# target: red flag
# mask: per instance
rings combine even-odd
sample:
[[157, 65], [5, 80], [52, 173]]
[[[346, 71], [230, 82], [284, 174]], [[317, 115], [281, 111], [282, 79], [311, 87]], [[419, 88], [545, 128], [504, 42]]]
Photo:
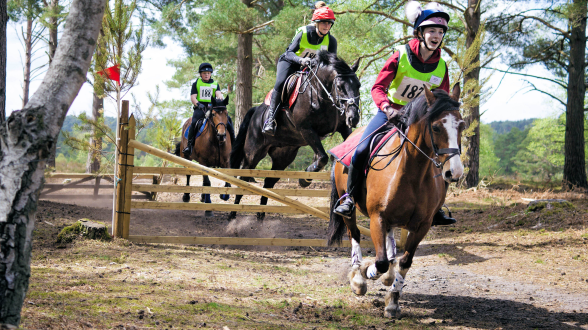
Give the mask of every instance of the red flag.
[[117, 81], [120, 86], [120, 68], [119, 64], [116, 64], [116, 65], [105, 69], [105, 70], [97, 72], [99, 75], [104, 76], [108, 79], [112, 80]]

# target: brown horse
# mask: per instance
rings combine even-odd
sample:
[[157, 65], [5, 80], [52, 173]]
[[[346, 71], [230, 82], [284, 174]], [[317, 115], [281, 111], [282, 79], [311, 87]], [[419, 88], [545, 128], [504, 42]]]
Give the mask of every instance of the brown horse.
[[[188, 160], [195, 160], [200, 164], [209, 167], [229, 168], [229, 159], [232, 146], [230, 136], [227, 137], [228, 132], [226, 128], [228, 124], [228, 113], [226, 107], [230, 98], [228, 96], [223, 100], [217, 99], [213, 99], [211, 110], [207, 111], [205, 117], [206, 123], [200, 136], [196, 138], [192, 152]], [[180, 151], [187, 147], [188, 140], [186, 136], [192, 121], [191, 117], [183, 124], [181, 141], [176, 144], [175, 154], [180, 157]], [[206, 203], [211, 203], [210, 194], [201, 194], [201, 202]], [[212, 186], [208, 176], [203, 175], [203, 186]], [[185, 193], [182, 198], [184, 202], [190, 202], [190, 193]], [[221, 194], [220, 198], [226, 201], [229, 199], [229, 195]], [[205, 211], [206, 216], [213, 216], [213, 211]], [[190, 186], [190, 175], [187, 175], [187, 186]], [[225, 187], [230, 187], [230, 183], [225, 183]]]
[[[425, 94], [415, 99], [404, 107], [404, 121], [408, 128], [404, 137], [389, 140], [372, 162], [363, 187], [355, 196], [356, 209], [370, 218], [370, 228], [371, 236], [376, 252], [375, 263], [371, 260], [362, 263], [360, 243], [360, 233], [356, 224], [356, 215], [346, 220], [332, 212], [329, 227], [329, 244], [340, 243], [346, 227], [352, 246], [352, 268], [348, 275], [353, 293], [364, 295], [367, 289], [366, 279], [374, 280], [381, 278], [383, 284], [390, 287], [386, 297], [385, 317], [400, 316], [399, 298], [406, 275], [411, 265], [417, 246], [430, 229], [433, 216], [443, 205], [449, 183], [457, 181], [463, 175], [463, 166], [459, 157], [461, 136], [465, 124], [459, 112], [459, 102], [460, 88], [457, 84], [453, 89], [451, 96], [441, 89], [432, 92], [425, 88]], [[333, 186], [331, 197], [331, 212], [336, 206], [338, 198], [344, 194], [347, 180], [346, 168], [338, 162], [333, 168], [332, 176]], [[406, 229], [409, 233], [406, 242], [404, 254], [396, 259], [396, 246], [393, 235], [393, 228]], [[364, 129], [358, 129], [352, 134], [360, 134]]]

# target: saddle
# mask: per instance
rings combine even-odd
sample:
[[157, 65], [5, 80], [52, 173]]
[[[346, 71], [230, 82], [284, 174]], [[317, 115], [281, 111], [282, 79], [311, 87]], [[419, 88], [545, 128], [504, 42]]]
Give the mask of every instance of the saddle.
[[[299, 71], [290, 75], [285, 81], [281, 97], [281, 102], [278, 110], [285, 111], [291, 109], [297, 99], [299, 89], [300, 89], [302, 78], [307, 72], [303, 71]], [[266, 96], [264, 102], [268, 106], [265, 111], [263, 117], [265, 123], [269, 118], [269, 106], [271, 102], [271, 97], [273, 93], [274, 89], [272, 88]], [[283, 105], [288, 104], [288, 107]]]
[[[195, 129], [197, 129], [196, 136], [195, 134], [194, 140], [196, 140], [202, 133], [203, 132], [207, 122], [207, 118], [201, 118], [195, 125]], [[189, 128], [185, 130], [184, 135], [187, 140], [189, 139]]]
[[[335, 157], [337, 161], [338, 161], [346, 167], [349, 168], [355, 150], [361, 141], [361, 134], [356, 134], [337, 146], [329, 150], [328, 153]], [[396, 127], [390, 125], [385, 127], [384, 130], [371, 137], [370, 146], [368, 151], [370, 155], [369, 159], [366, 163], [365, 173], [367, 173], [369, 166], [378, 153], [386, 143], [397, 135], [398, 131]]]

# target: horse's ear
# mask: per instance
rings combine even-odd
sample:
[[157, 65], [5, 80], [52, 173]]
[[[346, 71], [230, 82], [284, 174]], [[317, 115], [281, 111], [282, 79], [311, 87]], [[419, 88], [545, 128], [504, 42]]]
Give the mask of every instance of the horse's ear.
[[458, 83], [456, 83], [453, 88], [450, 96], [452, 100], [459, 102], [460, 94], [461, 93], [460, 84]]
[[359, 68], [360, 60], [362, 58], [358, 58], [355, 62], [350, 68], [355, 72], [357, 72], [358, 68]]
[[434, 95], [429, 89], [426, 85], [423, 85], [428, 106], [430, 106], [434, 103], [436, 99]]
[[227, 106], [229, 102], [229, 95], [227, 95], [223, 102], [224, 105]]

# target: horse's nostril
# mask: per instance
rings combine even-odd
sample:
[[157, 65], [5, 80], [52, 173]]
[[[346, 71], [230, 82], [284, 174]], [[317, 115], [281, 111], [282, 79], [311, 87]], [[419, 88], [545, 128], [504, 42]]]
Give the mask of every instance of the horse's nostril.
[[445, 177], [447, 178], [451, 178], [452, 176], [451, 170], [450, 172], [449, 170], [445, 172]]

